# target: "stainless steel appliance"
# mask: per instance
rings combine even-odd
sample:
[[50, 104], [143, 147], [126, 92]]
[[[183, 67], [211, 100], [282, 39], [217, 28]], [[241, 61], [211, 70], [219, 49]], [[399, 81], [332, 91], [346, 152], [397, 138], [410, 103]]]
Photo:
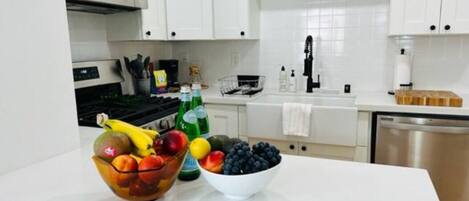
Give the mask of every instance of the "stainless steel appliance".
[[124, 95], [122, 88], [123, 80], [121, 75], [122, 69], [119, 60], [106, 60], [100, 61], [81, 62], [73, 63], [73, 70], [78, 118], [78, 122], [80, 126], [90, 126], [97, 127], [96, 122], [96, 116], [99, 112], [108, 114], [110, 118], [118, 119], [146, 128], [157, 129], [161, 134], [175, 127], [175, 119], [180, 102], [178, 98], [164, 97], [155, 97], [136, 95]]
[[66, 0], [67, 10], [83, 12], [86, 12], [102, 14], [112, 14], [121, 12], [125, 12], [139, 10], [148, 8], [148, 4], [147, 0]]
[[372, 162], [382, 164], [421, 168], [428, 170], [429, 173], [441, 201], [465, 201], [469, 200], [469, 117], [439, 116], [432, 115], [392, 114], [379, 113], [374, 115], [374, 128], [375, 132], [372, 136]]

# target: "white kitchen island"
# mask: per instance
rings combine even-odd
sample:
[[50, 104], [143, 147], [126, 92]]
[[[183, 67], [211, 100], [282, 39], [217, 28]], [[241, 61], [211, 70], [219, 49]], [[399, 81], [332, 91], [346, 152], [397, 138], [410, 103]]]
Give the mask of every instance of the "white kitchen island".
[[[437, 201], [438, 198], [428, 174], [425, 170], [360, 163], [311, 158], [296, 156], [283, 155], [282, 166], [277, 175], [273, 180], [270, 185], [250, 199], [254, 201], [393, 201]], [[80, 128], [82, 145], [80, 149], [70, 152], [13, 172], [0, 176], [0, 200], [17, 201], [104, 201], [119, 200], [107, 187], [98, 174], [91, 159], [92, 153], [92, 139], [101, 133], [102, 129]], [[177, 182], [169, 192], [160, 200], [169, 201], [215, 201], [228, 200], [210, 186], [202, 177], [197, 180], [190, 182]]]

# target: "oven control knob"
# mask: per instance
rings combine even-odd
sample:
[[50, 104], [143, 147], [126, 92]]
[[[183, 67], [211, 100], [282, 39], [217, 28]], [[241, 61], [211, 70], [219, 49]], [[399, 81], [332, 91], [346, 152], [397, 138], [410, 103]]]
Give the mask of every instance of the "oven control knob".
[[165, 130], [170, 129], [170, 127], [169, 120], [165, 119], [163, 121], [162, 119], [159, 123], [159, 126], [161, 130]]

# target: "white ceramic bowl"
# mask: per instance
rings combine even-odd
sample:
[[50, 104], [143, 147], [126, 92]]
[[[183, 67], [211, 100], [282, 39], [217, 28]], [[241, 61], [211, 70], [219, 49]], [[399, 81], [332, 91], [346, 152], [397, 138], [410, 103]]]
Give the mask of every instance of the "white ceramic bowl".
[[210, 185], [220, 192], [224, 194], [224, 196], [230, 199], [238, 200], [242, 200], [247, 199], [253, 195], [260, 191], [269, 184], [276, 174], [282, 163], [281, 163], [267, 170], [255, 173], [243, 175], [228, 175], [218, 174], [210, 172], [199, 166], [202, 175]]

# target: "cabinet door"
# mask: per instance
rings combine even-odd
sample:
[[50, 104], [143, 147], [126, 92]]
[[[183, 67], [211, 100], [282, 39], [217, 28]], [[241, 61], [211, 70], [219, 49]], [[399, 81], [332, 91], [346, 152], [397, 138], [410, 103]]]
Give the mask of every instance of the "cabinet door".
[[442, 5], [441, 18], [441, 25], [440, 32], [443, 33], [454, 34], [458, 34], [469, 33], [469, 0], [444, 0]]
[[214, 0], [214, 33], [216, 39], [241, 39], [246, 37], [249, 33], [249, 0]]
[[167, 11], [167, 15], [168, 35], [169, 40], [188, 40], [209, 39], [213, 39], [213, 19], [212, 0], [166, 0]]
[[142, 38], [148, 40], [167, 40], [166, 29], [166, 13], [165, 0], [149, 0], [148, 3], [148, 9], [144, 9], [141, 11], [142, 21]]
[[330, 145], [319, 144], [305, 143], [301, 143], [300, 141], [298, 151], [300, 156], [306, 156], [322, 158], [330, 159], [343, 160], [353, 161], [355, 156], [355, 147], [340, 146]]
[[248, 141], [251, 146], [259, 142], [267, 142], [270, 144], [274, 145], [282, 154], [297, 155], [298, 155], [298, 142], [296, 141], [286, 141], [274, 140], [258, 138], [249, 138], [249, 140]]
[[238, 109], [238, 122], [239, 136], [242, 137], [247, 137], [247, 122], [246, 107], [244, 106], [239, 106]]
[[390, 13], [390, 35], [402, 35], [435, 34], [439, 33], [440, 25], [440, 16], [441, 4], [442, 0], [391, 0]]
[[206, 109], [208, 114], [210, 126], [210, 135], [226, 135], [232, 137], [238, 138], [238, 106], [222, 105], [206, 104]]

